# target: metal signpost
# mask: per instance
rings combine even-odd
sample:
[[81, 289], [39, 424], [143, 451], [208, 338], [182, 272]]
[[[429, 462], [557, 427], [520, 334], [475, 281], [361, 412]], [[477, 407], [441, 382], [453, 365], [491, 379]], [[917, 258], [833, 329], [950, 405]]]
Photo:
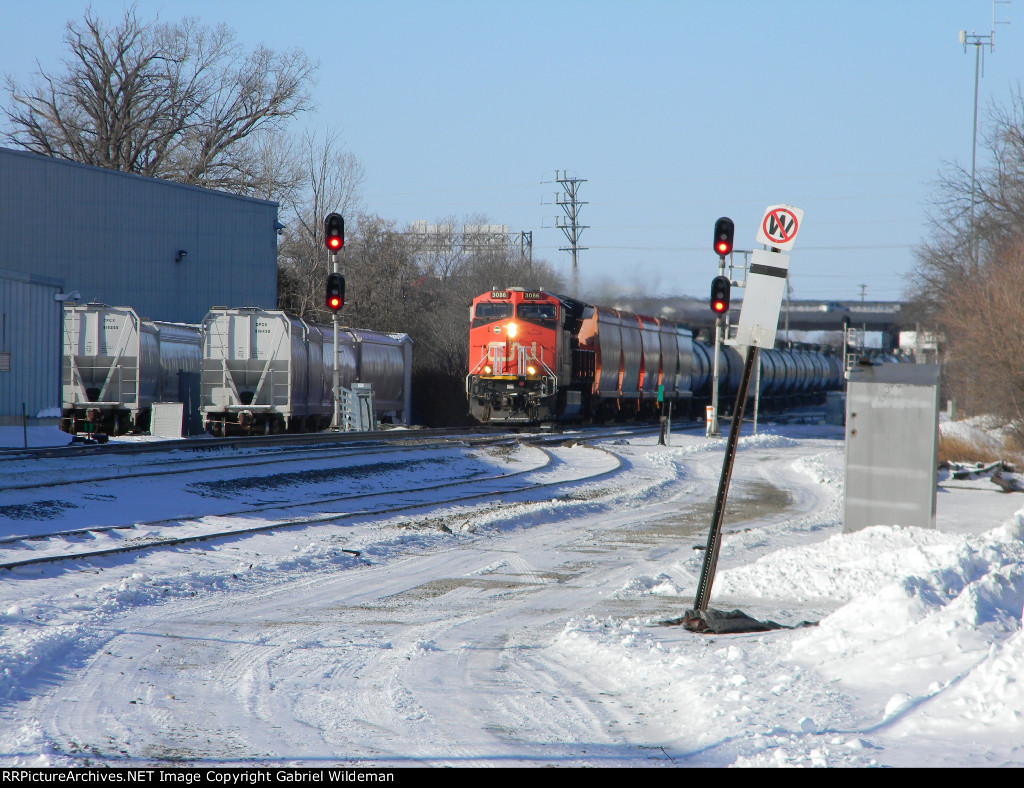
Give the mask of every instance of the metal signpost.
[[712, 312], [716, 315], [712, 383], [712, 398], [707, 413], [706, 437], [721, 437], [718, 421], [719, 366], [722, 342], [728, 329], [728, 311], [730, 303], [731, 280], [725, 276], [726, 259], [732, 252], [734, 236], [734, 223], [730, 217], [721, 217], [715, 222], [713, 248], [719, 256], [719, 274], [712, 281], [710, 304]]
[[755, 250], [747, 277], [746, 293], [742, 303], [735, 344], [746, 348], [744, 367], [736, 397], [731, 426], [700, 578], [693, 608], [686, 617], [689, 621], [700, 620], [707, 609], [719, 554], [724, 510], [750, 382], [761, 347], [773, 348], [778, 330], [778, 321], [788, 273], [789, 256], [780, 252], [791, 250], [803, 218], [803, 210], [787, 205], [774, 205], [767, 208], [757, 234], [757, 241], [770, 247], [770, 251]]
[[708, 409], [706, 429], [706, 437], [721, 437], [718, 418], [719, 383], [720, 371], [719, 367], [724, 317], [718, 316], [715, 320], [714, 352], [712, 375], [712, 389], [711, 404]]
[[334, 356], [333, 363], [333, 381], [332, 394], [333, 402], [332, 429], [337, 430], [340, 426], [340, 376], [338, 364], [339, 346], [339, 318], [338, 313], [344, 304], [344, 277], [340, 270], [339, 255], [344, 249], [344, 220], [340, 214], [333, 212], [324, 219], [324, 234], [325, 244], [330, 253], [332, 262], [332, 272], [327, 276], [325, 304], [332, 314]]
[[[336, 312], [332, 315], [333, 337], [333, 363], [332, 390], [333, 410], [331, 427], [335, 430], [339, 429], [340, 423], [340, 382], [338, 361], [339, 349], [339, 319]], [[337, 253], [332, 253], [333, 273], [339, 273], [338, 257]]]

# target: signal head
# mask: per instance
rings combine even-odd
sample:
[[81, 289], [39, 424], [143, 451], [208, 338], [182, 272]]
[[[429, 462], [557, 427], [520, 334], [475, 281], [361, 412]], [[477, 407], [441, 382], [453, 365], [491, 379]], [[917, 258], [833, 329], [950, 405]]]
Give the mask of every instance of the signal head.
[[713, 249], [720, 257], [724, 257], [732, 253], [734, 232], [734, 223], [729, 217], [720, 217], [715, 224]]
[[710, 299], [710, 305], [712, 312], [718, 315], [724, 314], [729, 310], [730, 300], [731, 282], [726, 276], [717, 276], [712, 281]]
[[334, 211], [325, 218], [324, 225], [324, 233], [325, 243], [329, 251], [336, 252], [344, 246], [344, 221], [341, 215]]
[[344, 305], [345, 293], [345, 283], [344, 276], [336, 273], [332, 273], [327, 276], [325, 303], [327, 309], [336, 314]]

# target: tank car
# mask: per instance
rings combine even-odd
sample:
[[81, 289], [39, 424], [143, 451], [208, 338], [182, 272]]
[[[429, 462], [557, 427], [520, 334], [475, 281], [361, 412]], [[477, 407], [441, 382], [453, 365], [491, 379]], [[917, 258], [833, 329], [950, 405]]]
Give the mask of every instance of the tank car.
[[144, 320], [131, 307], [113, 307], [103, 304], [91, 303], [82, 305], [65, 305], [63, 317], [62, 399], [61, 429], [72, 434], [83, 431], [119, 434], [148, 430], [152, 403], [162, 401], [181, 401], [181, 373], [199, 374], [201, 359], [200, 331], [199, 326]]

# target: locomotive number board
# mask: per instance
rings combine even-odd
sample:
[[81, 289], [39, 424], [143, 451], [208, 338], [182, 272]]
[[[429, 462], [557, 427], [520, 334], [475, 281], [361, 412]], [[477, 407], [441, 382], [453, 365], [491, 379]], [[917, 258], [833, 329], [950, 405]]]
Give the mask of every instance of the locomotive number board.
[[[540, 291], [525, 291], [521, 293], [523, 300], [542, 300], [545, 298], [545, 294]], [[507, 299], [511, 296], [509, 291], [491, 291], [490, 296], [493, 299]]]

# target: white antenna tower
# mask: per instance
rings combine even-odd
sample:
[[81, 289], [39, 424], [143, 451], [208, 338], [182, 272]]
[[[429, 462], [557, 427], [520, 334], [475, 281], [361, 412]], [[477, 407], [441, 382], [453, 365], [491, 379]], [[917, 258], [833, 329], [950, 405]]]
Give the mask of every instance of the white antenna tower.
[[[974, 46], [976, 58], [975, 69], [974, 102], [972, 148], [971, 181], [971, 233], [975, 237], [976, 167], [977, 120], [978, 110], [979, 76], [983, 74], [983, 62], [984, 48], [988, 47], [990, 53], [994, 51], [994, 32], [997, 24], [1010, 24], [1009, 20], [996, 22], [996, 5], [1011, 5], [1012, 0], [992, 0], [992, 21], [990, 33], [986, 35], [972, 32], [968, 34], [966, 30], [959, 31], [959, 40], [966, 54], [968, 46]], [[978, 262], [977, 251], [975, 253], [975, 266]], [[977, 246], [976, 236], [973, 245]]]

